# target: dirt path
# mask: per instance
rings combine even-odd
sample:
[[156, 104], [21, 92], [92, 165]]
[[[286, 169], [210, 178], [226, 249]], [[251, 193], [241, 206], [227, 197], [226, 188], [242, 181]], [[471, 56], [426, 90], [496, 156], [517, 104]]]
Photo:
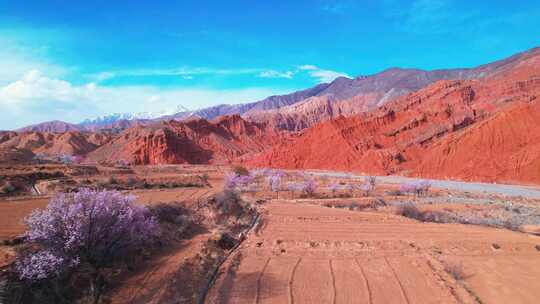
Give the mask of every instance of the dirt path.
[[[377, 176], [376, 178], [384, 183], [393, 184], [402, 184], [400, 183], [422, 180], [429, 180], [434, 188], [464, 192], [475, 192], [481, 194], [496, 194], [505, 196], [516, 197], [520, 196], [525, 198], [536, 199], [540, 199], [540, 187], [535, 186], [517, 185], [497, 184], [473, 182], [467, 182], [447, 180], [412, 178], [400, 176]], [[318, 176], [322, 176], [342, 178], [364, 179], [366, 177], [362, 175], [356, 175], [351, 173], [328, 171], [318, 171], [309, 171], [309, 173]]]
[[[540, 243], [540, 238], [505, 230], [463, 225], [422, 223], [391, 215], [335, 209], [293, 202], [282, 201], [266, 204], [262, 219], [263, 225], [257, 234], [252, 234], [242, 245], [237, 253], [225, 267], [207, 299], [207, 303], [439, 303], [475, 303], [479, 299], [484, 303], [533, 303], [540, 295], [540, 283], [537, 279], [540, 275], [540, 253], [534, 247]], [[444, 270], [444, 264], [459, 263], [464, 266], [464, 280], [458, 282]]]

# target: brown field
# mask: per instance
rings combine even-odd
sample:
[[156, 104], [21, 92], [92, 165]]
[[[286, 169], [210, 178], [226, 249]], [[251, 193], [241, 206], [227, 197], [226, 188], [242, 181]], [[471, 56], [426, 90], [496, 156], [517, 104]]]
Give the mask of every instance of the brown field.
[[[534, 247], [540, 243], [540, 238], [516, 232], [470, 225], [421, 223], [398, 216], [366, 212], [359, 212], [321, 207], [305, 203], [276, 201], [265, 206], [262, 228], [257, 233], [253, 233], [237, 252], [213, 289], [207, 303], [474, 303], [479, 299], [484, 303], [533, 303], [538, 296], [540, 272], [540, 254]], [[445, 263], [459, 263], [464, 266], [463, 281], [457, 281], [444, 271]], [[501, 249], [494, 249], [492, 244], [497, 244]]]
[[[269, 191], [261, 179], [258, 191], [241, 194], [246, 201], [258, 203], [259, 221], [238, 248], [231, 253], [219, 269], [217, 279], [210, 287], [204, 303], [534, 303], [540, 295], [540, 236], [505, 229], [453, 223], [426, 223], [396, 215], [400, 201], [414, 201], [420, 211], [451, 212], [484, 217], [509, 215], [525, 216], [519, 208], [538, 208], [539, 200], [516, 197], [511, 198], [489, 193], [475, 193], [433, 189], [427, 197], [395, 196], [396, 184], [378, 183], [376, 192], [367, 197], [355, 192], [352, 197], [334, 198], [325, 187], [330, 181], [326, 178], [317, 178], [320, 188], [315, 198], [300, 198], [298, 194], [283, 191], [278, 195]], [[202, 230], [185, 239], [171, 243], [133, 270], [117, 277], [107, 297], [113, 303], [193, 303], [202, 300], [201, 282], [209, 280], [212, 271], [206, 267], [204, 273], [193, 272], [204, 246], [212, 236], [212, 230]], [[143, 188], [121, 190], [137, 196], [137, 202], [147, 205], [179, 203], [188, 208], [193, 208], [222, 190], [225, 167], [199, 166], [142, 166], [124, 170], [102, 168], [95, 174], [71, 177], [77, 184], [85, 180], [103, 184], [113, 176], [121, 183], [129, 178], [137, 178], [161, 185], [176, 183], [175, 187]], [[12, 239], [24, 233], [23, 218], [34, 210], [45, 207], [53, 192], [37, 195], [28, 192], [0, 199], [0, 240]], [[0, 268], [13, 260], [15, 252], [11, 246], [0, 246]], [[199, 181], [195, 177], [208, 173], [208, 185], [194, 187], [177, 185]], [[190, 284], [196, 279], [199, 285]], [[532, 225], [531, 232], [538, 227]]]

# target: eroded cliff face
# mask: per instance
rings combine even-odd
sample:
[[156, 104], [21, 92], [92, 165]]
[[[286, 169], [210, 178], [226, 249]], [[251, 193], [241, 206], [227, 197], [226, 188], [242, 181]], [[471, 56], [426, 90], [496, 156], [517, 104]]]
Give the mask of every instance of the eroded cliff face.
[[208, 121], [204, 119], [198, 119], [186, 122], [170, 121], [157, 124], [152, 126], [131, 128], [125, 131], [108, 143], [88, 155], [87, 161], [99, 161], [112, 162], [123, 160], [136, 164], [175, 164], [187, 163], [196, 164], [219, 163], [229, 163], [240, 160], [247, 155], [263, 151], [272, 144], [279, 140], [279, 134], [266, 127], [266, 125], [246, 121], [237, 115], [222, 117], [214, 121]]
[[540, 104], [537, 98], [529, 102], [518, 102], [507, 110], [497, 113], [492, 117], [461, 132], [451, 135], [430, 147], [422, 156], [417, 167], [413, 170], [412, 174], [418, 176], [429, 176], [439, 178], [445, 178], [449, 177], [467, 180], [498, 182], [522, 182], [540, 184]]

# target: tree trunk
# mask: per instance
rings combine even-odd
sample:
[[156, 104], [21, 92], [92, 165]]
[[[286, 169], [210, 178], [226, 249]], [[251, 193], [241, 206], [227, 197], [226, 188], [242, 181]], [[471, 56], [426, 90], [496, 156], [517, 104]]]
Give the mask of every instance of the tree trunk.
[[104, 284], [104, 279], [99, 270], [95, 270], [97, 271], [92, 275], [91, 284], [91, 295], [94, 304], [99, 304], [103, 290]]

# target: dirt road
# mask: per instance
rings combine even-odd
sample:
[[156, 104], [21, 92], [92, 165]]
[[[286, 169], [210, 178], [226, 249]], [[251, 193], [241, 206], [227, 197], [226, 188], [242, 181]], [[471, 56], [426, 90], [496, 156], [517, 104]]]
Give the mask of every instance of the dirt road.
[[[493, 194], [514, 197], [521, 197], [533, 199], [540, 199], [540, 187], [536, 186], [497, 184], [491, 183], [469, 182], [446, 180], [427, 179], [403, 177], [404, 176], [377, 176], [376, 179], [383, 183], [392, 184], [399, 184], [413, 181], [424, 180], [430, 181], [433, 187], [439, 189], [444, 189], [454, 191], [467, 192], [465, 191], [486, 195]], [[317, 176], [322, 176], [338, 178], [365, 179], [365, 176], [351, 173], [317, 170], [309, 171], [309, 173]]]
[[[248, 238], [222, 269], [222, 273], [207, 298], [207, 303], [479, 303], [534, 303], [540, 295], [540, 252], [534, 247], [540, 244], [540, 238], [506, 230], [454, 224], [422, 223], [393, 215], [335, 209], [289, 201], [268, 203], [264, 208], [261, 230], [252, 234]], [[464, 271], [457, 273], [465, 279], [459, 281], [445, 271], [445, 267], [459, 268], [462, 264]]]

